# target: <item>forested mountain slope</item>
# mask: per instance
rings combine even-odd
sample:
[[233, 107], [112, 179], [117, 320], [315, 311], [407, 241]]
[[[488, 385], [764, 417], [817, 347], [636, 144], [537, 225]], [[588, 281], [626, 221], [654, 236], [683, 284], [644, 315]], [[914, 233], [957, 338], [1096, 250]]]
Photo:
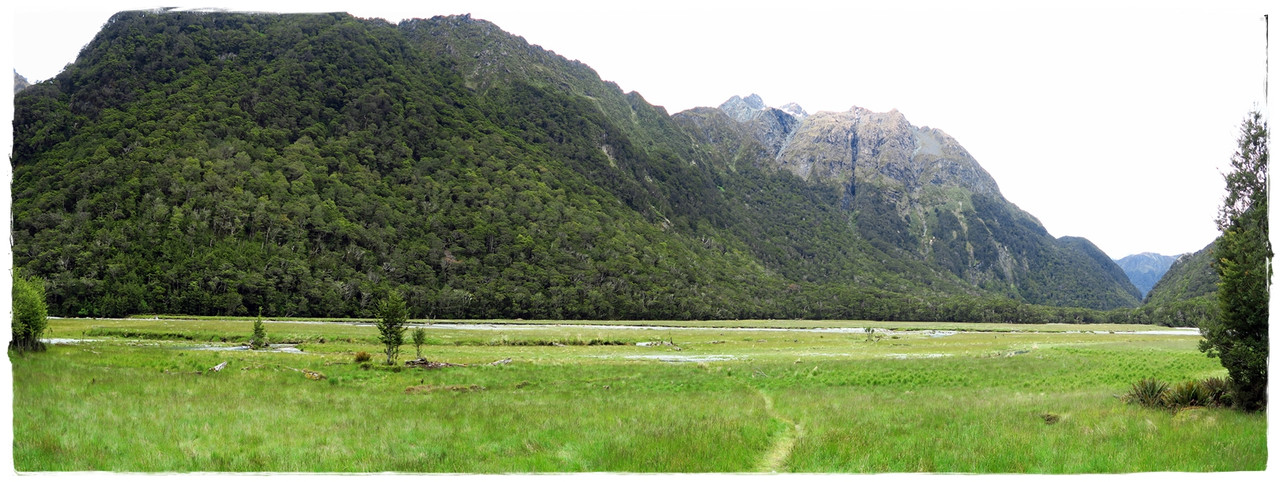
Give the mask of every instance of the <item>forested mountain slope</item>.
[[[559, 57], [468, 15], [408, 21], [397, 25], [340, 14], [284, 15], [182, 12], [124, 12], [114, 17], [66, 71], [15, 96], [13, 232], [15, 264], [45, 279], [55, 315], [114, 315], [147, 312], [296, 315], [365, 317], [388, 290], [402, 290], [414, 317], [637, 318], [821, 317], [1030, 321], [1032, 313], [1067, 313], [1019, 305], [1017, 301], [1105, 308], [1126, 305], [1103, 280], [1107, 268], [1090, 265], [1088, 249], [1045, 249], [1057, 241], [1036, 237], [1024, 251], [991, 243], [1012, 265], [1101, 274], [1066, 278], [1031, 269], [988, 279], [955, 268], [986, 258], [941, 261], [916, 231], [946, 215], [908, 206], [917, 217], [902, 218], [902, 197], [873, 183], [849, 200], [847, 186], [809, 180], [777, 168], [775, 146], [754, 141], [741, 124], [717, 109], [698, 109], [674, 116], [600, 79], [588, 66]], [[1016, 211], [966, 192], [987, 236], [1025, 238]]]
[[[963, 279], [972, 286], [1036, 304], [1085, 306], [1104, 309], [1137, 305], [1140, 294], [1116, 264], [1084, 238], [1052, 238], [1035, 218], [1004, 199], [993, 179], [956, 140], [937, 129], [912, 126], [900, 112], [877, 113], [856, 107], [844, 112], [795, 113], [765, 106], [757, 95], [744, 99], [735, 96], [718, 108], [741, 125], [740, 136], [727, 144], [742, 145], [753, 139], [768, 165], [839, 193], [839, 201], [826, 203], [847, 212], [855, 221], [858, 236], [894, 258], [915, 260]], [[706, 121], [690, 123], [692, 131], [702, 128], [708, 138], [723, 138], [724, 127]], [[693, 111], [676, 116], [707, 118], [707, 111]]]
[[1212, 267], [1214, 243], [1194, 253], [1186, 254], [1178, 257], [1146, 296], [1139, 312], [1146, 316], [1150, 322], [1182, 326], [1198, 326], [1200, 322], [1208, 318], [1216, 318], [1219, 313], [1217, 294], [1219, 277]]

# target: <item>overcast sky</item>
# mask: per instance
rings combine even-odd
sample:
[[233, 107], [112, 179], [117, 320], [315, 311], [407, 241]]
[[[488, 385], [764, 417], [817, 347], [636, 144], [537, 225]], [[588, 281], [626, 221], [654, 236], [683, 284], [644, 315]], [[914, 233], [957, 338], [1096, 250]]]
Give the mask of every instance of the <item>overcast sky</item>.
[[592, 66], [603, 77], [674, 113], [694, 106], [715, 106], [733, 95], [760, 94], [770, 106], [796, 101], [808, 111], [846, 110], [855, 105], [877, 111], [900, 110], [913, 125], [940, 128], [956, 138], [994, 176], [1006, 198], [1040, 219], [1053, 236], [1085, 236], [1114, 258], [1146, 251], [1172, 255], [1198, 250], [1217, 236], [1213, 221], [1225, 189], [1222, 179], [1246, 112], [1263, 108], [1265, 45], [1263, 2], [1150, 2], [1132, 3], [1080, 1], [1029, 6], [1017, 2], [814, 2], [797, 0], [758, 2], [711, 2], [652, 0], [644, 2], [388, 1], [310, 1], [298, 6], [275, 0], [209, 2], [25, 1], [6, 7], [4, 59], [31, 81], [49, 79], [71, 61], [113, 12], [164, 5], [262, 11], [346, 11], [360, 17], [405, 18], [470, 13], [552, 51]]

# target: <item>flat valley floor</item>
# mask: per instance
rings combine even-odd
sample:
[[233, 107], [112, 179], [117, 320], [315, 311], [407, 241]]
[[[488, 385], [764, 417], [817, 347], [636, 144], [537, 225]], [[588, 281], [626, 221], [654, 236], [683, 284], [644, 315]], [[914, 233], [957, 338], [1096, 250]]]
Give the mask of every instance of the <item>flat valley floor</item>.
[[370, 321], [267, 320], [271, 350], [246, 350], [252, 319], [51, 319], [46, 353], [10, 354], [13, 379], [13, 463], [19, 472], [62, 471], [155, 472], [273, 472], [536, 473], [540, 472], [1089, 473], [1257, 471], [1266, 469], [1266, 417], [1219, 408], [1151, 409], [1125, 403], [1121, 395], [1143, 377], [1173, 382], [1226, 375], [1218, 361], [1199, 353], [1195, 331], [1136, 325], [1042, 325], [828, 321], [588, 322], [515, 321], [451, 322], [413, 320], [410, 327], [427, 330], [419, 367], [404, 364], [419, 358], [408, 332], [396, 364], [391, 367]]

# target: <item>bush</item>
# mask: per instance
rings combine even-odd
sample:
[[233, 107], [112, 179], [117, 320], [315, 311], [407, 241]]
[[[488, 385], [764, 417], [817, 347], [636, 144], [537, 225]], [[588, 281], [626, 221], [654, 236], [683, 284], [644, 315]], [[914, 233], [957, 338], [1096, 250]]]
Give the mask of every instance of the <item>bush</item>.
[[1168, 392], [1169, 387], [1167, 383], [1148, 378], [1140, 381], [1132, 385], [1128, 394], [1124, 398], [1130, 403], [1136, 403], [1145, 407], [1156, 407], [1163, 406], [1166, 393]]
[[1201, 381], [1201, 387], [1204, 392], [1209, 405], [1218, 406], [1230, 406], [1232, 399], [1231, 387], [1229, 382], [1225, 378], [1217, 377], [1211, 377]]
[[1153, 379], [1144, 379], [1132, 385], [1130, 390], [1124, 397], [1125, 401], [1139, 404], [1146, 407], [1163, 407], [1174, 409], [1197, 406], [1210, 407], [1231, 405], [1233, 397], [1233, 388], [1228, 380], [1218, 377], [1201, 380], [1190, 380], [1171, 386], [1166, 383]]
[[421, 328], [415, 328], [413, 331], [412, 339], [415, 346], [417, 358], [422, 358], [421, 351], [421, 346], [425, 343], [426, 339], [426, 331]]
[[356, 353], [354, 359], [356, 363], [363, 363], [367, 362], [371, 360], [371, 355], [367, 352], [361, 351]]
[[1175, 385], [1166, 392], [1165, 397], [1165, 405], [1170, 408], [1179, 408], [1197, 406], [1208, 406], [1208, 397], [1202, 387], [1201, 382], [1194, 380], [1190, 380]]
[[45, 346], [39, 341], [47, 326], [47, 309], [43, 279], [23, 277], [16, 267], [12, 272], [13, 280], [12, 297], [13, 311], [11, 327], [12, 331], [12, 337], [9, 348], [14, 350], [21, 351], [43, 351]]

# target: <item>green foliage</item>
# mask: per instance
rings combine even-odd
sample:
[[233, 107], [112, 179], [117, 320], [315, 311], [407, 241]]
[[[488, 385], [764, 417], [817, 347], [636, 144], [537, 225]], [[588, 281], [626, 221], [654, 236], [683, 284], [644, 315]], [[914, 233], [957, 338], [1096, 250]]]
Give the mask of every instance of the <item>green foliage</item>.
[[254, 321], [252, 334], [249, 340], [250, 347], [255, 350], [265, 348], [269, 346], [268, 338], [266, 334], [261, 312], [261, 308], [259, 309], [258, 317]]
[[407, 316], [407, 309], [403, 297], [396, 291], [391, 291], [389, 295], [379, 303], [378, 313], [380, 317], [376, 322], [379, 333], [379, 340], [384, 345], [387, 358], [386, 365], [393, 365], [399, 353], [400, 347], [404, 342], [404, 332], [406, 328]]
[[46, 330], [48, 322], [44, 283], [40, 278], [24, 276], [20, 269], [14, 268], [12, 272], [12, 317], [11, 326], [12, 336], [9, 349], [20, 351], [43, 351], [45, 347], [39, 340]]
[[1127, 402], [1150, 408], [1168, 408], [1174, 410], [1191, 407], [1223, 407], [1232, 405], [1235, 396], [1229, 382], [1222, 377], [1211, 377], [1200, 380], [1189, 380], [1171, 385], [1151, 378], [1147, 378], [1133, 384], [1123, 398]]
[[[460, 17], [408, 21], [396, 26], [346, 15], [261, 15], [189, 12], [127, 12], [116, 15], [62, 74], [16, 95], [14, 124], [13, 239], [15, 265], [47, 279], [50, 313], [72, 316], [118, 316], [145, 312], [235, 316], [266, 310], [280, 316], [371, 317], [383, 292], [399, 290], [415, 318], [640, 319], [828, 318], [994, 321], [1106, 321], [1113, 314], [1042, 305], [1131, 306], [1104, 271], [1091, 268], [1090, 252], [1058, 245], [1036, 223], [1007, 209], [998, 199], [980, 197], [960, 215], [937, 213], [926, 222], [970, 235], [939, 248], [937, 259], [907, 253], [923, 245], [908, 233], [914, 224], [892, 209], [893, 194], [868, 187], [853, 192], [804, 180], [764, 165], [752, 145], [727, 136], [722, 143], [703, 143], [700, 134], [725, 116], [672, 115], [598, 78], [589, 67], [560, 57], [482, 22]], [[1035, 273], [962, 278], [971, 262], [995, 267], [999, 248], [1026, 256]]]
[[1213, 249], [1215, 243], [1211, 243], [1198, 251], [1181, 257], [1172, 264], [1165, 274], [1155, 285], [1144, 300], [1146, 304], [1164, 304], [1184, 300], [1205, 297], [1216, 299], [1216, 294], [1218, 287], [1218, 275], [1212, 266], [1214, 257]]
[[1188, 380], [1181, 383], [1174, 384], [1165, 394], [1164, 401], [1164, 405], [1173, 408], [1180, 408], [1202, 406], [1207, 406], [1211, 398], [1207, 392], [1203, 389], [1201, 383], [1196, 380]]
[[1204, 393], [1206, 405], [1213, 406], [1229, 406], [1233, 404], [1232, 387], [1227, 379], [1220, 377], [1211, 377], [1199, 381], [1201, 389]]
[[1268, 236], [1268, 130], [1259, 113], [1253, 112], [1244, 121], [1237, 151], [1232, 158], [1232, 171], [1226, 174], [1227, 194], [1217, 220], [1222, 236], [1214, 243], [1214, 266], [1219, 276], [1218, 301], [1221, 316], [1215, 321], [1201, 326], [1205, 339], [1199, 347], [1211, 357], [1218, 357], [1227, 370], [1235, 391], [1235, 404], [1247, 410], [1264, 409], [1266, 404], [1269, 314], [1269, 288], [1272, 252]]
[[419, 328], [415, 328], [413, 331], [412, 338], [415, 349], [416, 358], [422, 358], [421, 349], [422, 345], [426, 343], [426, 333], [425, 329]]
[[1135, 403], [1147, 407], [1159, 407], [1164, 406], [1165, 401], [1165, 397], [1169, 390], [1168, 384], [1164, 382], [1149, 378], [1145, 378], [1133, 384], [1130, 388], [1129, 392], [1125, 395], [1125, 399], [1131, 403]]

